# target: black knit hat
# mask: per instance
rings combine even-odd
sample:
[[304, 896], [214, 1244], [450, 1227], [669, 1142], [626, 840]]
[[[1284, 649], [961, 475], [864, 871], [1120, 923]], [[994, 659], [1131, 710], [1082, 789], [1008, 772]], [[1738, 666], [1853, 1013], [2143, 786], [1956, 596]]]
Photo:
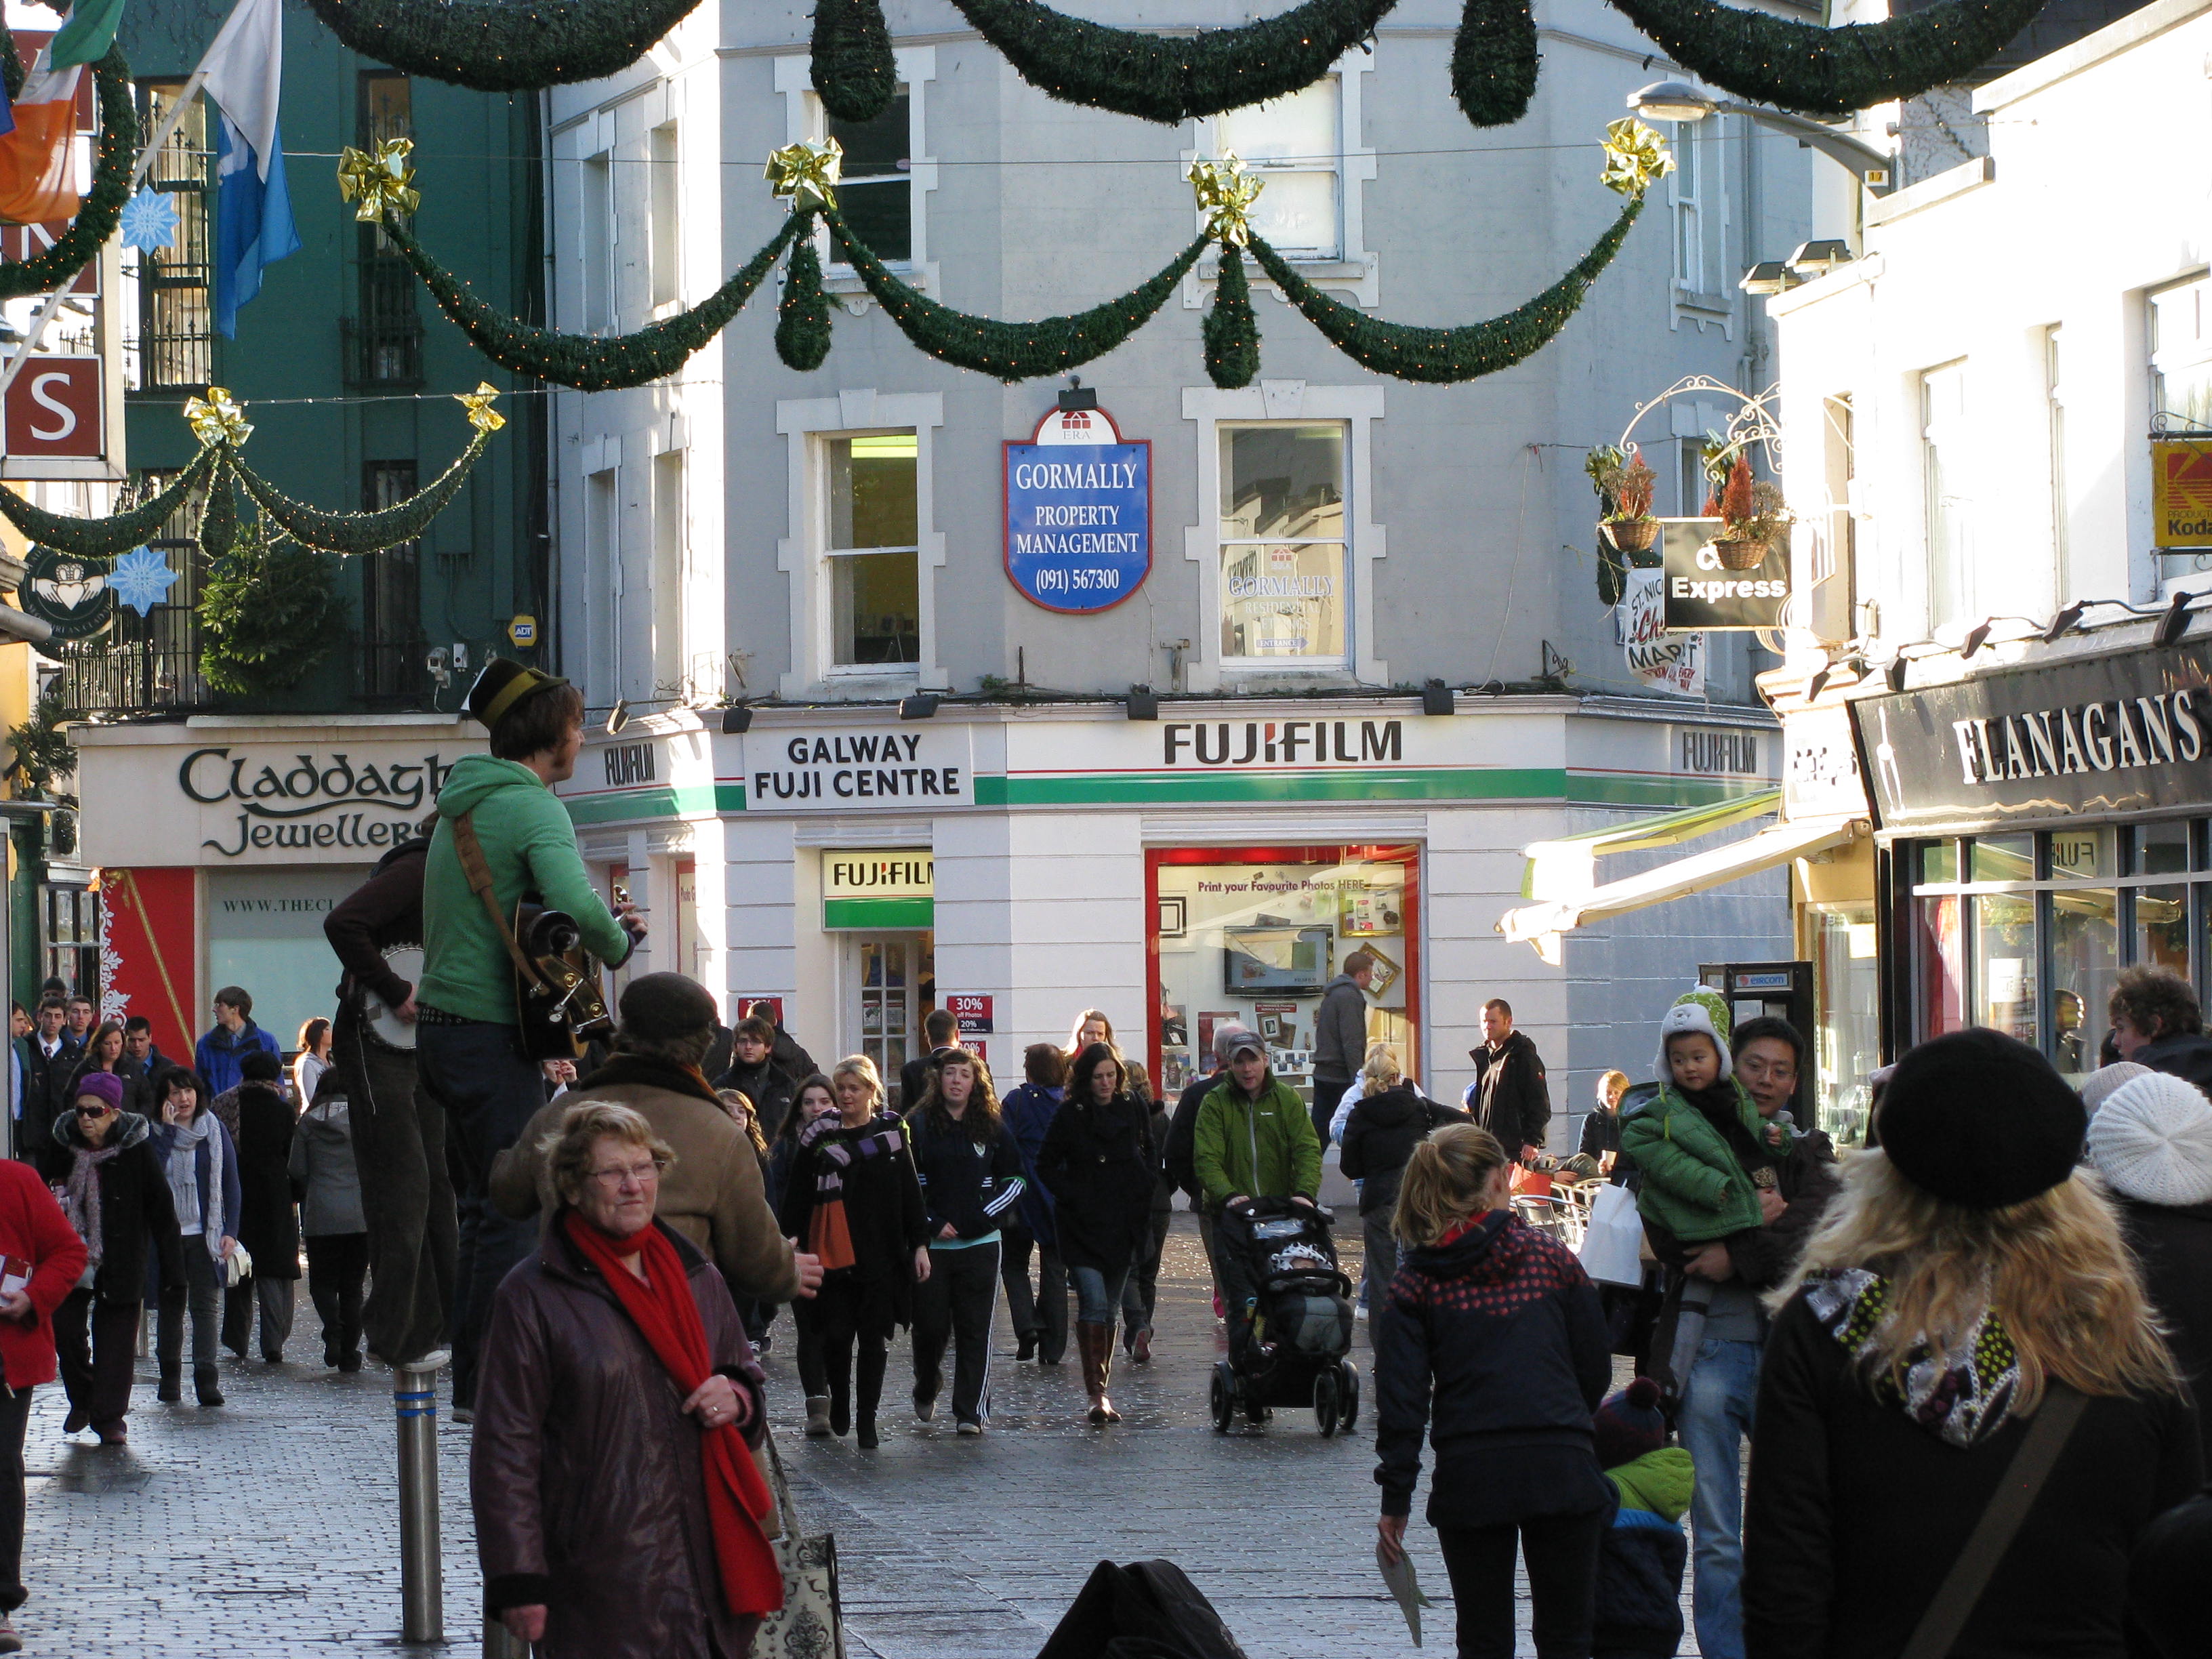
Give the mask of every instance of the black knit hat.
[[1626, 1389], [1606, 1399], [1594, 1413], [1595, 1449], [1601, 1468], [1611, 1470], [1666, 1445], [1667, 1422], [1659, 1407], [1660, 1390], [1656, 1382], [1647, 1377], [1638, 1377]]
[[2081, 1100], [2037, 1049], [1997, 1031], [1976, 1027], [1938, 1037], [1913, 1048], [1898, 1063], [1882, 1097], [1877, 1117], [1881, 1150], [1909, 1180], [1942, 1201], [1972, 1209], [1993, 1210], [2023, 1202], [2068, 1180], [2081, 1155], [2087, 1118]]
[[488, 662], [470, 690], [467, 699], [468, 712], [489, 729], [496, 726], [500, 720], [528, 696], [539, 690], [567, 684], [565, 680], [508, 659], [495, 658]]
[[632, 981], [620, 994], [618, 1009], [622, 1030], [645, 1039], [657, 1041], [684, 1036], [713, 1028], [720, 1012], [711, 995], [695, 981], [673, 971], [645, 975]]

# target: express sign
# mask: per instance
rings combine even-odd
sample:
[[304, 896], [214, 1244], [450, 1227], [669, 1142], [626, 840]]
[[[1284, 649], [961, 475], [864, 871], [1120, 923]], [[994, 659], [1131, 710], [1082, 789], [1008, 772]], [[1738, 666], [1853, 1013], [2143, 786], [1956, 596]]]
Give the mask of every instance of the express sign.
[[1006, 564], [1010, 579], [1024, 597], [1050, 611], [1079, 614], [1101, 611], [1132, 596], [1148, 574], [1151, 566], [1149, 441], [1124, 442], [1105, 410], [1059, 409], [1046, 414], [1030, 442], [1005, 444]]

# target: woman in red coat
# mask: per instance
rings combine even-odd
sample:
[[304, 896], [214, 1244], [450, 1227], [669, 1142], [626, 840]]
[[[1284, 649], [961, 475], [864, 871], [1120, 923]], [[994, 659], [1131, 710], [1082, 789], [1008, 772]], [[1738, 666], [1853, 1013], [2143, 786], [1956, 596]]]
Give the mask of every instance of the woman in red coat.
[[[52, 1316], [86, 1271], [88, 1252], [50, 1192], [27, 1164], [0, 1160], [0, 1253], [10, 1271], [0, 1277], [0, 1652], [18, 1652], [22, 1646], [9, 1616], [28, 1598], [20, 1571], [25, 1522], [24, 1439], [34, 1387], [55, 1380], [58, 1370]], [[27, 1267], [27, 1280], [16, 1278]]]

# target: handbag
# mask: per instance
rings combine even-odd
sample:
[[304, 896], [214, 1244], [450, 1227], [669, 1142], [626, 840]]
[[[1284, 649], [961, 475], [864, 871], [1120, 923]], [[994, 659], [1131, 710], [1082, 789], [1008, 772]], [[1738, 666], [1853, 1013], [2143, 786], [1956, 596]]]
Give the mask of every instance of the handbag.
[[1633, 1195], [1626, 1188], [1607, 1185], [1600, 1191], [1594, 1200], [1578, 1257], [1586, 1273], [1594, 1281], [1630, 1286], [1640, 1286], [1643, 1278], [1641, 1249], [1644, 1234]]
[[766, 1437], [772, 1481], [781, 1521], [781, 1535], [771, 1541], [783, 1577], [783, 1607], [764, 1617], [751, 1645], [751, 1659], [846, 1659], [834, 1533], [802, 1536], [781, 1456], [772, 1434]]
[[227, 1288], [235, 1288], [252, 1273], [252, 1259], [242, 1243], [234, 1243], [232, 1252], [225, 1261], [225, 1280]]

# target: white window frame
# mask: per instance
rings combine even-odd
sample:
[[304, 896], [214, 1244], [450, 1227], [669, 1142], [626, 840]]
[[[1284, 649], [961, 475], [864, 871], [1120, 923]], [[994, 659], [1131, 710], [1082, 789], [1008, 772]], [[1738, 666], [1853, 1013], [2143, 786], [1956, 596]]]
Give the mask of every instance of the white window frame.
[[[1185, 530], [1185, 559], [1198, 565], [1198, 629], [1185, 680], [1188, 690], [1210, 693], [1228, 684], [1248, 688], [1297, 681], [1336, 684], [1389, 684], [1389, 665], [1376, 654], [1373, 611], [1374, 565], [1388, 553], [1384, 527], [1371, 519], [1371, 425], [1384, 417], [1386, 391], [1381, 385], [1324, 386], [1297, 380], [1262, 380], [1258, 386], [1229, 392], [1208, 386], [1183, 389], [1182, 417], [1196, 424], [1199, 523]], [[1329, 423], [1346, 426], [1346, 580], [1351, 591], [1344, 623], [1347, 659], [1316, 663], [1294, 659], [1227, 659], [1221, 655], [1220, 428], [1224, 427]]]
[[[1716, 114], [1696, 123], [1673, 123], [1672, 144], [1678, 159], [1687, 158], [1667, 176], [1670, 212], [1672, 288], [1675, 327], [1686, 319], [1722, 325], [1725, 337], [1732, 337], [1736, 289], [1728, 274], [1728, 252], [1733, 218], [1729, 162], [1733, 118]], [[1685, 255], [1686, 242], [1694, 252], [1694, 270]]]
[[[2160, 429], [2160, 418], [2176, 413], [2167, 408], [2162, 388], [2166, 375], [2184, 369], [2198, 368], [2212, 362], [2212, 276], [2201, 272], [2178, 281], [2160, 284], [2146, 292], [2144, 302], [2144, 325], [2149, 368], [2148, 394], [2153, 429]], [[2159, 301], [2196, 289], [2198, 330], [2194, 340], [2175, 343], [2160, 341]], [[2174, 421], [2163, 428], [2179, 434], [2202, 430]]]
[[[1960, 358], [1923, 368], [1917, 379], [1925, 615], [1930, 633], [1942, 625], [1970, 620], [1979, 613], [1970, 460], [1972, 386], [1968, 358]], [[1945, 615], [1939, 606], [1937, 565], [1952, 550], [1938, 548], [1939, 529], [1948, 523], [1957, 530], [1955, 605]], [[1951, 415], [1939, 408], [1938, 377], [1954, 377], [1958, 388], [1955, 429], [1950, 424]], [[1941, 502], [1954, 503], [1947, 514]]]
[[[1290, 258], [1290, 263], [1309, 280], [1327, 283], [1332, 291], [1369, 309], [1380, 304], [1379, 255], [1364, 246], [1364, 188], [1376, 177], [1376, 151], [1364, 142], [1364, 82], [1376, 62], [1370, 53], [1354, 47], [1332, 65], [1328, 74], [1339, 82], [1339, 153], [1337, 158], [1340, 231], [1340, 254], [1335, 259]], [[1195, 310], [1210, 303], [1211, 291], [1218, 278], [1218, 249], [1210, 249], [1182, 283], [1182, 307]], [[1181, 167], [1185, 173], [1196, 159], [1218, 159], [1223, 149], [1218, 117], [1202, 117], [1193, 120], [1191, 146], [1181, 151]], [[1277, 289], [1254, 267], [1249, 272], [1255, 288], [1274, 294]], [[1194, 209], [1194, 232], [1204, 229], [1206, 213]]]
[[[933, 572], [946, 563], [946, 537], [936, 523], [933, 486], [934, 431], [945, 422], [940, 393], [879, 394], [872, 388], [842, 390], [833, 398], [778, 401], [777, 431], [787, 438], [788, 534], [779, 540], [778, 565], [791, 577], [790, 670], [781, 677], [781, 696], [799, 697], [830, 691], [854, 697], [877, 696], [914, 690], [950, 690], [949, 674], [939, 665]], [[909, 664], [836, 665], [834, 660], [833, 562], [827, 553], [828, 507], [825, 438], [913, 430], [917, 441], [916, 487], [919, 661]]]
[[[884, 264], [914, 287], [933, 291], [939, 287], [939, 266], [929, 257], [927, 227], [929, 194], [939, 185], [936, 159], [927, 152], [927, 88], [936, 77], [936, 48], [931, 45], [894, 48], [897, 84], [908, 95], [912, 201], [912, 239], [909, 258]], [[812, 87], [809, 55], [778, 55], [774, 61], [774, 88], [787, 98], [787, 143], [822, 139], [827, 132], [825, 112]], [[850, 265], [830, 260], [825, 230], [818, 232], [818, 244], [824, 261], [824, 290], [834, 294], [863, 295], [863, 303], [852, 309], [866, 310], [866, 289]]]

